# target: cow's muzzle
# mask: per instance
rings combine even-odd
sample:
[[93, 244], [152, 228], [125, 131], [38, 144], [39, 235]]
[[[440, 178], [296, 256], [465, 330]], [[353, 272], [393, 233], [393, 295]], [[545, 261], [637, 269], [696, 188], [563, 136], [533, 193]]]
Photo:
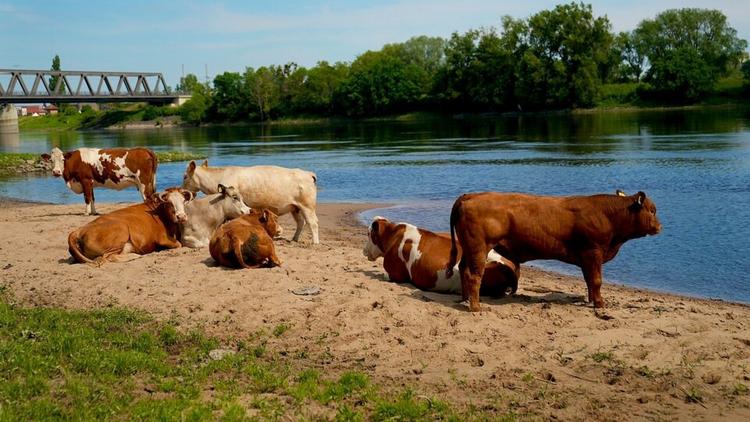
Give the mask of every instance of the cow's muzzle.
[[58, 171], [53, 171], [53, 176], [58, 177], [62, 176], [62, 172]]

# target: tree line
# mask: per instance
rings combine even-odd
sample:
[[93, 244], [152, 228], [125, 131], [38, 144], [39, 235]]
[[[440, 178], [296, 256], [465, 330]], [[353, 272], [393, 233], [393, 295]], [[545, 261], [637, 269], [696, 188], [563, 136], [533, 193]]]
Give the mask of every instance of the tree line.
[[181, 79], [177, 90], [192, 93], [192, 98], [179, 111], [187, 122], [265, 120], [296, 116], [372, 116], [419, 110], [482, 111], [522, 111], [587, 107], [594, 105], [606, 83], [638, 83], [637, 95], [641, 98], [680, 103], [697, 101], [711, 91], [719, 78], [739, 69], [750, 79], [750, 64], [747, 60], [747, 41], [739, 38], [721, 11], [689, 8], [664, 11], [652, 19], [643, 20], [633, 31], [614, 33], [607, 16], [594, 16], [591, 5], [574, 2], [539, 12], [525, 19], [502, 18], [499, 28], [486, 28], [451, 34], [450, 38], [419, 36], [402, 43], [388, 44], [378, 51], [367, 51], [350, 63], [330, 63], [323, 61], [309, 69], [293, 63], [246, 69], [244, 73], [226, 72], [216, 76], [210, 84], [202, 84], [192, 73]]

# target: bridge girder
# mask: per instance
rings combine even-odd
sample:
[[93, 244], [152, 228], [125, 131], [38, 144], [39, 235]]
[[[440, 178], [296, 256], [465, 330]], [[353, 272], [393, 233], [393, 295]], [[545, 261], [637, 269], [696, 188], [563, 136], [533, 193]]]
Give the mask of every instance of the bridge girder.
[[[173, 101], [177, 96], [169, 92], [161, 73], [137, 72], [107, 72], [0, 69], [0, 103], [73, 103], [96, 102], [138, 102], [165, 103]], [[54, 86], [49, 86], [54, 82]]]

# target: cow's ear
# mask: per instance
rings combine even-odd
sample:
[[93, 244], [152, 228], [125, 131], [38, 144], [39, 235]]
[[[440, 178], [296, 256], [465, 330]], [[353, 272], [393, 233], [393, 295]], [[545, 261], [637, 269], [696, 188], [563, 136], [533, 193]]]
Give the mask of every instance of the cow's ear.
[[195, 161], [190, 161], [187, 168], [187, 174], [193, 174], [196, 168], [196, 164]]
[[208, 166], [208, 161], [206, 160], [205, 159], [201, 165], [203, 167], [207, 168]]
[[635, 200], [633, 204], [634, 206], [638, 207], [642, 207], [646, 199], [646, 195], [644, 192], [640, 191], [635, 195]]
[[168, 192], [164, 192], [160, 194], [158, 194], [158, 201], [161, 202], [167, 202], [168, 200]]
[[260, 216], [259, 220], [261, 223], [265, 223], [269, 220], [269, 216], [268, 215], [269, 211], [266, 209], [264, 209], [263, 208], [261, 218]]
[[51, 155], [46, 153], [42, 154], [41, 153], [41, 157], [43, 161], [50, 161], [51, 159]]
[[227, 191], [226, 187], [222, 184], [218, 184], [218, 193], [223, 194], [221, 195], [226, 195]]
[[373, 243], [378, 244], [380, 243], [380, 239], [384, 236], [385, 226], [385, 220], [379, 217], [377, 217], [372, 223], [370, 229], [370, 236]]
[[182, 190], [182, 194], [185, 199], [186, 202], [188, 202], [192, 200], [195, 196], [193, 192], [186, 190]]

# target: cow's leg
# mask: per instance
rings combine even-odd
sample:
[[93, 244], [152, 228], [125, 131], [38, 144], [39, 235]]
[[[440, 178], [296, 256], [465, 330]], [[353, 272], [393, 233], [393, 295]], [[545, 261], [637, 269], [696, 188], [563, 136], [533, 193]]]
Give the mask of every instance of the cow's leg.
[[270, 254], [269, 261], [271, 267], [277, 266], [281, 266], [282, 262], [276, 254], [275, 249], [272, 249]]
[[296, 223], [296, 230], [293, 236], [292, 241], [299, 241], [299, 238], [304, 228], [305, 224], [305, 219], [302, 214], [301, 210], [299, 208], [295, 208], [292, 212], [292, 215]]
[[301, 211], [305, 221], [309, 226], [311, 230], [313, 244], [319, 244], [319, 232], [318, 219], [314, 209], [302, 208]]
[[604, 308], [604, 302], [600, 291], [602, 283], [602, 269], [603, 261], [601, 253], [597, 251], [584, 254], [581, 267], [587, 285], [588, 295], [588, 301], [593, 303], [595, 308]]
[[86, 210], [85, 215], [97, 215], [94, 203], [93, 180], [85, 180], [80, 182], [83, 190], [84, 198], [86, 206]]
[[165, 234], [164, 234], [158, 242], [159, 246], [160, 246], [166, 249], [180, 248], [183, 245], [179, 241]]
[[469, 301], [469, 307], [471, 312], [476, 312], [481, 311], [479, 295], [481, 284], [481, 280], [484, 273], [486, 261], [486, 251], [485, 253], [475, 254], [468, 256], [468, 254], [464, 254], [467, 260], [466, 265], [466, 284], [464, 287], [464, 273], [462, 273], [462, 291], [467, 290]]

